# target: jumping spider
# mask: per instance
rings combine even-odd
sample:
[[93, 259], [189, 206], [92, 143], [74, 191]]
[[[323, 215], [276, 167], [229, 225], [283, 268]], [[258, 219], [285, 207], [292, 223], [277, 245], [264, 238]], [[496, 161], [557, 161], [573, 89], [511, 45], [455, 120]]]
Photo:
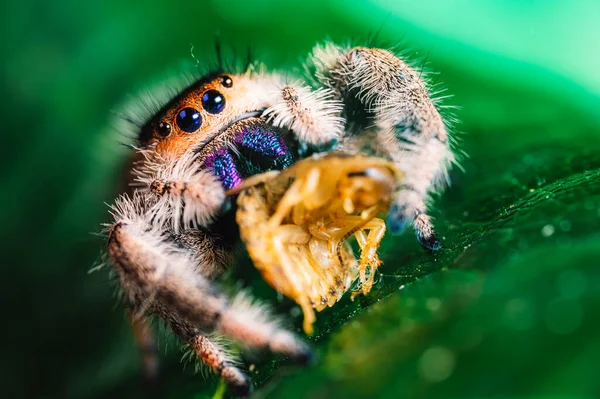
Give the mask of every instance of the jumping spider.
[[170, 86], [165, 98], [150, 97], [151, 114], [145, 117], [139, 108], [125, 114], [124, 122], [136, 132], [138, 139], [131, 194], [119, 197], [112, 208], [113, 221], [108, 230], [107, 251], [119, 277], [126, 301], [131, 308], [139, 341], [148, 342], [147, 330], [138, 316], [156, 313], [208, 366], [214, 370], [239, 394], [248, 394], [253, 384], [236, 366], [230, 355], [210, 338], [209, 334], [222, 335], [250, 348], [264, 348], [304, 362], [311, 358], [311, 348], [295, 335], [283, 329], [269, 317], [265, 309], [243, 295], [228, 299], [212, 282], [233, 262], [233, 251], [239, 240], [239, 231], [231, 210], [234, 206], [225, 191], [237, 188], [246, 178], [266, 171], [284, 169], [321, 148], [328, 147], [349, 154], [361, 153], [387, 160], [403, 175], [402, 183], [392, 194], [387, 224], [392, 233], [398, 233], [411, 224], [422, 247], [436, 251], [440, 246], [427, 211], [428, 196], [447, 181], [447, 171], [454, 158], [445, 124], [420, 74], [389, 51], [376, 48], [348, 47], [327, 44], [314, 48], [306, 63], [310, 85], [302, 82], [291, 83], [281, 75], [265, 71], [255, 65], [240, 73], [222, 70], [194, 79], [189, 79]]

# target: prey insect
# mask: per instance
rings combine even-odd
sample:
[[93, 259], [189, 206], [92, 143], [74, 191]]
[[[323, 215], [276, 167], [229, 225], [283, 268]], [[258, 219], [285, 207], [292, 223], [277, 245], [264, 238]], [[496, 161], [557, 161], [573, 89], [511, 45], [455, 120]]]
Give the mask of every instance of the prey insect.
[[[216, 280], [234, 261], [234, 251], [240, 241], [239, 229], [257, 266], [275, 287], [298, 302], [305, 312], [305, 331], [311, 331], [312, 309], [332, 305], [348, 288], [351, 280], [358, 278], [362, 292], [369, 292], [379, 262], [376, 251], [385, 226], [376, 213], [389, 207], [387, 227], [394, 235], [411, 225], [423, 247], [433, 251], [441, 247], [426, 209], [431, 194], [445, 185], [449, 166], [454, 159], [446, 126], [421, 75], [390, 51], [374, 48], [327, 45], [316, 46], [306, 62], [310, 75], [294, 81], [256, 64], [237, 72], [221, 68], [207, 75], [189, 77], [161, 88], [160, 93], [141, 99], [142, 105], [125, 111], [120, 129], [136, 135], [131, 193], [119, 196], [112, 208], [113, 221], [108, 227], [107, 251], [134, 319], [142, 322], [145, 315], [155, 314], [238, 394], [249, 394], [253, 384], [236, 363], [234, 356], [215, 342], [214, 335], [226, 337], [246, 348], [266, 349], [305, 363], [311, 358], [311, 349], [299, 336], [283, 328], [265, 307], [243, 294], [225, 296]], [[264, 243], [254, 241], [248, 221], [252, 220], [286, 230], [287, 243], [271, 239]], [[313, 160], [319, 175], [316, 180], [304, 160], [322, 148], [334, 148], [348, 155]], [[278, 245], [289, 246], [281, 254], [292, 254], [295, 239], [298, 251], [308, 250], [311, 256], [280, 259], [274, 268], [269, 257]], [[348, 235], [354, 235], [362, 249], [357, 265], [345, 242]], [[263, 183], [251, 186], [252, 177], [272, 170], [285, 170]], [[242, 208], [235, 223], [236, 204], [225, 192], [246, 187], [239, 199]], [[248, 212], [250, 204], [265, 198], [269, 206]], [[310, 197], [304, 185], [316, 183], [313, 192], [324, 197]], [[293, 278], [309, 266], [314, 270], [300, 280]], [[273, 274], [282, 267], [295, 268], [283, 276]], [[297, 177], [302, 184], [285, 182], [285, 176]], [[341, 167], [332, 175], [325, 162]], [[341, 267], [332, 260], [334, 256], [346, 266]], [[323, 283], [314, 281], [315, 275], [323, 276]], [[402, 176], [400, 186], [395, 185], [397, 176]], [[327, 186], [334, 181], [337, 192]]]
[[[398, 173], [393, 163], [380, 158], [367, 157], [360, 155], [349, 156], [341, 153], [329, 153], [324, 156], [308, 158], [300, 161], [281, 172], [269, 172], [249, 178], [230, 194], [239, 192], [237, 218], [241, 237], [254, 263], [265, 279], [274, 288], [299, 304], [304, 312], [304, 331], [310, 335], [315, 317], [313, 307], [318, 311], [334, 305], [358, 278], [361, 287], [352, 295], [359, 293], [368, 294], [373, 284], [375, 273], [381, 262], [376, 251], [385, 232], [385, 222], [376, 216], [388, 209], [398, 182]], [[357, 263], [347, 239], [351, 236], [355, 237], [360, 247], [361, 254]]]

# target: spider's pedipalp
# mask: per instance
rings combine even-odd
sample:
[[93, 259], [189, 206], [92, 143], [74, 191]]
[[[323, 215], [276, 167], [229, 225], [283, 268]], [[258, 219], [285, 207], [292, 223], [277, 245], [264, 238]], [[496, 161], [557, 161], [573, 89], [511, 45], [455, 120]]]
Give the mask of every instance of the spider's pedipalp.
[[263, 113], [273, 125], [290, 129], [301, 142], [316, 145], [321, 145], [333, 142], [341, 137], [344, 125], [344, 120], [341, 116], [342, 104], [337, 100], [329, 89], [324, 88], [313, 91], [307, 86], [300, 84], [287, 84], [272, 92], [270, 106]]
[[341, 150], [352, 152], [365, 152], [392, 160], [405, 175], [404, 184], [397, 194], [388, 217], [388, 224], [392, 233], [396, 234], [402, 231], [406, 225], [412, 224], [422, 246], [433, 251], [440, 247], [427, 212], [426, 203], [429, 199], [430, 193], [444, 186], [448, 181], [448, 168], [454, 161], [445, 124], [429, 94], [426, 84], [421, 79], [420, 74], [390, 52], [382, 49], [358, 47], [346, 48], [328, 44], [316, 47], [309, 62], [315, 67], [315, 77], [326, 87], [330, 88], [344, 103], [344, 115], [348, 129], [340, 143]]
[[188, 152], [175, 162], [168, 162], [160, 158], [155, 160], [147, 157], [140, 168], [135, 170], [136, 177], [135, 184], [155, 195], [157, 199], [154, 207], [156, 222], [161, 224], [169, 222], [175, 232], [192, 227], [206, 226], [212, 222], [225, 204], [225, 192], [221, 183], [213, 174], [206, 170], [199, 170], [196, 160], [197, 156], [192, 152]]

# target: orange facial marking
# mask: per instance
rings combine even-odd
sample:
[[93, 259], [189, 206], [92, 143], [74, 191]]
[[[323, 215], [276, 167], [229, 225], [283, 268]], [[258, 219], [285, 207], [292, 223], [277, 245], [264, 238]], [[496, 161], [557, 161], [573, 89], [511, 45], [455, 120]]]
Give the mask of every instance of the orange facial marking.
[[[171, 133], [165, 137], [161, 137], [154, 126], [153, 142], [156, 143], [155, 151], [166, 159], [175, 159], [179, 157], [193, 145], [201, 145], [211, 140], [219, 133], [221, 129], [229, 123], [238, 115], [248, 111], [243, 106], [245, 97], [248, 92], [246, 83], [248, 78], [242, 75], [227, 75], [223, 74], [210, 81], [193, 88], [188, 94], [169, 105], [160, 117], [156, 119], [156, 125], [162, 121], [171, 124]], [[185, 132], [177, 125], [177, 116], [184, 108], [191, 108], [200, 112], [201, 126], [195, 132]], [[224, 97], [225, 103], [223, 110], [217, 113], [211, 113], [204, 109], [202, 102], [203, 95], [210, 90], [216, 90]], [[224, 76], [230, 77], [232, 83], [231, 87], [226, 87], [223, 82]]]

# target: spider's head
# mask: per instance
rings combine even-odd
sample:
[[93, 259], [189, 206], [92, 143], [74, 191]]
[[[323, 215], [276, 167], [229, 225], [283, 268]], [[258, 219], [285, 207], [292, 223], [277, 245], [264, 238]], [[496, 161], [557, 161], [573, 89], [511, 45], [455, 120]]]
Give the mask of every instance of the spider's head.
[[282, 130], [271, 125], [262, 114], [269, 105], [266, 91], [272, 89], [268, 76], [253, 76], [248, 73], [239, 75], [218, 73], [209, 75], [192, 84], [178, 94], [142, 126], [139, 137], [140, 144], [165, 162], [174, 162], [185, 154], [194, 153], [200, 168], [210, 168], [227, 189], [235, 188], [245, 177], [272, 169], [281, 169], [287, 167], [294, 161], [295, 143], [284, 140], [286, 136]]

